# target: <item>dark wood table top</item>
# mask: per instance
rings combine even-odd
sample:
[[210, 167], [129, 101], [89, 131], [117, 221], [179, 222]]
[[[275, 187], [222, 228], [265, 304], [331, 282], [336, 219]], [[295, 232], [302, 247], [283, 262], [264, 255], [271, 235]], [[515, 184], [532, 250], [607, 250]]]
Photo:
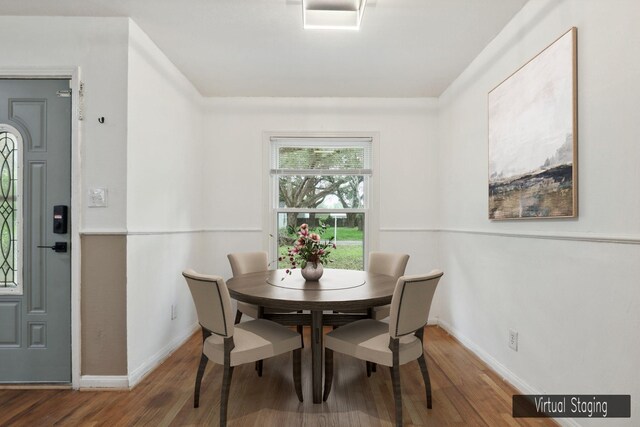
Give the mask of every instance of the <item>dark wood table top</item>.
[[302, 277], [299, 269], [293, 270], [290, 276], [285, 274], [284, 270], [273, 270], [236, 276], [227, 282], [230, 295], [237, 300], [266, 307], [296, 310], [358, 310], [390, 303], [397, 280], [390, 276], [375, 274], [363, 271], [332, 269], [325, 268], [323, 276], [318, 282], [306, 282]]

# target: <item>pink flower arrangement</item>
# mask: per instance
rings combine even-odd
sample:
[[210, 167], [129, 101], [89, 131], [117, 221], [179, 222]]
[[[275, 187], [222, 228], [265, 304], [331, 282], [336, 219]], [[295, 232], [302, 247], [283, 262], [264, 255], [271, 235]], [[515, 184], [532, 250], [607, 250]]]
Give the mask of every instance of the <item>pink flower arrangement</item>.
[[[312, 233], [308, 226], [305, 222], [299, 228], [297, 232], [297, 238], [294, 243], [294, 246], [289, 248], [287, 252], [287, 256], [280, 257], [278, 261], [285, 261], [287, 258], [291, 265], [290, 269], [285, 270], [287, 274], [291, 274], [291, 270], [299, 267], [304, 268], [310, 262], [316, 264], [319, 262], [323, 264], [327, 264], [332, 261], [329, 258], [332, 249], [336, 248], [336, 244], [332, 242], [333, 236], [324, 242], [321, 242], [321, 237], [327, 227], [322, 222], [319, 229]], [[296, 231], [291, 226], [288, 232], [292, 233]]]

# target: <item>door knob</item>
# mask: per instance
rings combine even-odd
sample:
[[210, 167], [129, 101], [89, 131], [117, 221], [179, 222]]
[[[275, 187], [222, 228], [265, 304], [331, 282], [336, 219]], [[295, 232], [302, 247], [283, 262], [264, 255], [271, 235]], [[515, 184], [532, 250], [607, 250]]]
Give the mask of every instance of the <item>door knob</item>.
[[51, 246], [44, 245], [42, 246], [36, 246], [39, 248], [46, 248], [51, 249], [58, 253], [66, 253], [67, 251], [67, 242], [55, 242], [55, 244]]

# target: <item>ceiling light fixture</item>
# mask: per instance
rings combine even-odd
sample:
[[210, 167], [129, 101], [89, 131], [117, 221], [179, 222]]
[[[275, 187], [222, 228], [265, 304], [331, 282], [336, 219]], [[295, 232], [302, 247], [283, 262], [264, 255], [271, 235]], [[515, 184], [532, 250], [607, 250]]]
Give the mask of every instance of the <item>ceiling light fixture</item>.
[[303, 0], [303, 19], [304, 29], [323, 29], [346, 30], [359, 30], [367, 0]]

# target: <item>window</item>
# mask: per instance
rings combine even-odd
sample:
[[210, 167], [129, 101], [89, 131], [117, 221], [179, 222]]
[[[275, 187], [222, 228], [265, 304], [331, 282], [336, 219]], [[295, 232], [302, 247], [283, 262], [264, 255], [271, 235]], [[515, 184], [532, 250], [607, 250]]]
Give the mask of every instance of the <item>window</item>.
[[22, 185], [19, 166], [21, 139], [18, 133], [9, 131], [7, 126], [0, 125], [0, 294], [22, 294], [22, 287], [20, 269], [20, 258], [21, 226], [20, 219], [21, 215], [20, 192]]
[[[323, 241], [333, 236], [337, 247], [333, 252], [330, 268], [338, 268], [360, 270], [364, 269], [365, 244], [367, 240], [367, 217], [370, 200], [369, 192], [371, 171], [372, 138], [286, 138], [271, 137], [271, 151], [272, 202], [277, 238], [273, 241], [275, 253], [283, 256], [295, 240], [295, 235], [289, 232], [291, 228], [297, 229], [302, 223], [306, 223], [312, 228], [319, 228], [322, 224], [326, 225]], [[288, 262], [281, 262], [277, 268], [288, 268]]]

